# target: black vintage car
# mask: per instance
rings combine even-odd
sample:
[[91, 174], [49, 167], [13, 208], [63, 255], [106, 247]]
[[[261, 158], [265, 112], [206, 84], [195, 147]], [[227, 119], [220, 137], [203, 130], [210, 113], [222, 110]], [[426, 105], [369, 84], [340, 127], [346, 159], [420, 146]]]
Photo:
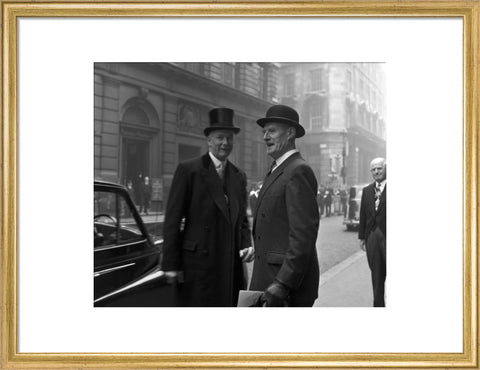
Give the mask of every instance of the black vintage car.
[[167, 285], [164, 273], [160, 269], [163, 242], [161, 238], [151, 238], [126, 188], [122, 185], [101, 181], [94, 181], [94, 306], [142, 307], [147, 306], [171, 306], [174, 292], [173, 287]]

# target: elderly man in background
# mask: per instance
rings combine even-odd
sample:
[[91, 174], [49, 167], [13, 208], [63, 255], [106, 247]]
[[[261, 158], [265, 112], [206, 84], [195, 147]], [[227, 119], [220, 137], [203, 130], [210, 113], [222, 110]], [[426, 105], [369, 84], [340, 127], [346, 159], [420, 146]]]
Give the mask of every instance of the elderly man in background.
[[360, 217], [359, 230], [360, 248], [367, 253], [367, 258], [371, 273], [373, 289], [373, 307], [385, 307], [385, 291], [386, 269], [386, 160], [383, 158], [376, 158], [371, 161], [370, 169], [374, 182], [365, 187], [363, 190], [360, 207]]

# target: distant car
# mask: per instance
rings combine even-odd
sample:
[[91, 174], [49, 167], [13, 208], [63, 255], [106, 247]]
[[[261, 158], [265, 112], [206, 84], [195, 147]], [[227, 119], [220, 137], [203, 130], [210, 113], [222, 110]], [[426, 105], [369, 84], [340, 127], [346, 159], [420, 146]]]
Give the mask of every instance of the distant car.
[[94, 180], [94, 306], [119, 306], [123, 307], [168, 306], [172, 304], [172, 289], [167, 286], [164, 272], [160, 270], [160, 266], [162, 255], [163, 239], [157, 237], [155, 240], [150, 236], [125, 186], [113, 183]]
[[359, 214], [362, 194], [363, 192], [363, 188], [369, 184], [365, 184], [355, 185], [350, 188], [349, 195], [347, 216], [344, 220], [344, 226], [345, 224], [348, 231], [354, 231], [358, 230], [359, 224]]

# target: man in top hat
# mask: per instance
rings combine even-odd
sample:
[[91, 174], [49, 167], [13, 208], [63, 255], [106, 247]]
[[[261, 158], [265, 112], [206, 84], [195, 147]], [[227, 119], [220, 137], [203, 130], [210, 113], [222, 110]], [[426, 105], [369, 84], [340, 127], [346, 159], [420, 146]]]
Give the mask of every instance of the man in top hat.
[[290, 306], [305, 307], [312, 306], [318, 295], [319, 277], [319, 267], [316, 249], [316, 243], [319, 224], [319, 213], [316, 200], [318, 185], [313, 171], [296, 149], [295, 140], [305, 135], [305, 129], [300, 125], [298, 113], [290, 107], [282, 105], [276, 105], [267, 110], [266, 117], [256, 121], [263, 129], [263, 137], [268, 155], [274, 159], [271, 169], [265, 179], [253, 212], [253, 235], [255, 247], [255, 259], [250, 290], [263, 291], [260, 302], [267, 306]]
[[242, 262], [250, 262], [254, 254], [247, 214], [246, 174], [227, 160], [233, 148], [234, 136], [241, 130], [233, 124], [233, 110], [226, 108], [216, 108], [209, 111], [210, 125], [204, 130], [209, 150], [206, 154], [179, 164], [174, 175], [167, 204], [164, 225], [164, 249], [162, 267], [170, 281], [176, 280], [178, 288], [177, 297], [179, 306], [216, 307], [237, 306], [239, 289], [245, 289]]

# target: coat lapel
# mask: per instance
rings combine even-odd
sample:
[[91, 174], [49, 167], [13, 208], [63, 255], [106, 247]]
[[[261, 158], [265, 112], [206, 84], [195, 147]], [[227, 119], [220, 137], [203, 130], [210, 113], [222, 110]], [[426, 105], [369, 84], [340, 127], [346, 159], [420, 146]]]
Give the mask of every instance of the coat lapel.
[[380, 212], [386, 203], [386, 183], [385, 186], [383, 190], [380, 198], [380, 202], [377, 210], [375, 211], [378, 213]]
[[235, 224], [238, 218], [239, 212], [239, 205], [237, 199], [239, 199], [239, 186], [241, 183], [241, 179], [238, 175], [238, 172], [229, 161], [227, 164], [225, 171], [225, 187], [227, 195], [229, 198], [229, 205], [230, 217], [232, 224]]
[[369, 200], [368, 204], [370, 209], [373, 214], [375, 214], [379, 213], [384, 206], [385, 205], [386, 197], [386, 184], [382, 192], [380, 199], [380, 203], [376, 211], [375, 208], [375, 183], [374, 181], [368, 189]]
[[222, 183], [213, 165], [213, 163], [208, 153], [203, 157], [203, 166], [201, 171], [201, 175], [207, 184], [208, 190], [214, 201], [226, 219], [230, 222], [230, 215], [228, 209], [227, 203], [224, 192]]
[[262, 201], [264, 195], [268, 188], [272, 186], [279, 177], [280, 177], [284, 170], [292, 160], [300, 156], [300, 153], [296, 152], [289, 157], [269, 175], [264, 179], [264, 182], [259, 194], [256, 204], [254, 212], [254, 219], [256, 219], [257, 212], [260, 205]]
[[375, 214], [375, 183], [373, 183], [366, 189], [368, 192], [368, 205], [369, 211], [371, 214]]

